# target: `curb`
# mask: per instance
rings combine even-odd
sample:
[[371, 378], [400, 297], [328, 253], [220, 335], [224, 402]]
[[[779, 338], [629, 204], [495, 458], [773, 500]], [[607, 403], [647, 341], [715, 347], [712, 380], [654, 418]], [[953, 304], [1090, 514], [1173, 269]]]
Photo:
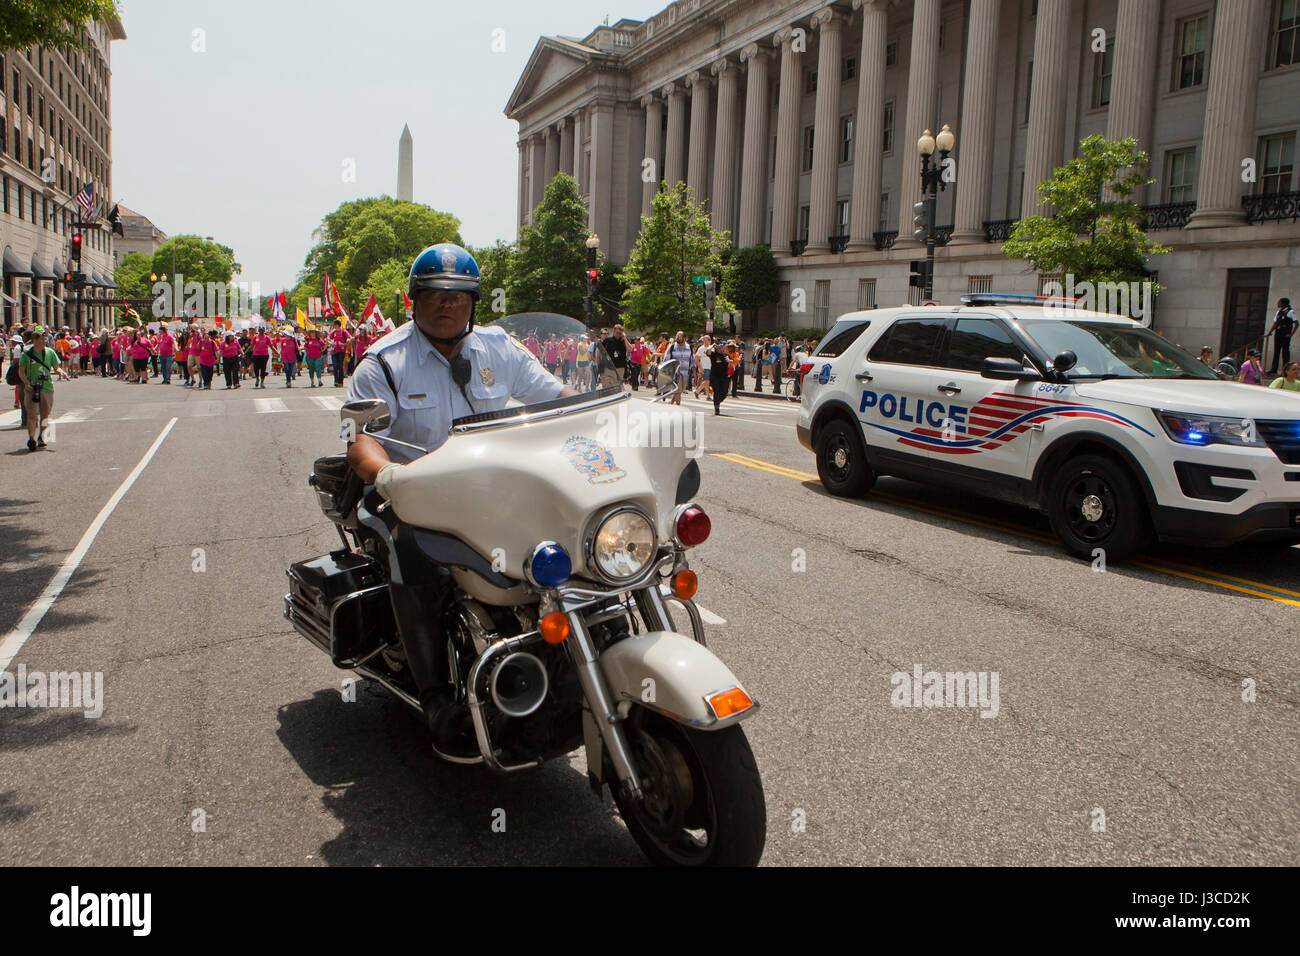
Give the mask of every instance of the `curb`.
[[769, 392], [757, 392], [741, 389], [737, 391], [739, 397], [745, 397], [763, 399], [773, 401], [784, 401], [790, 403], [800, 403], [800, 398], [792, 398], [782, 394], [776, 394]]

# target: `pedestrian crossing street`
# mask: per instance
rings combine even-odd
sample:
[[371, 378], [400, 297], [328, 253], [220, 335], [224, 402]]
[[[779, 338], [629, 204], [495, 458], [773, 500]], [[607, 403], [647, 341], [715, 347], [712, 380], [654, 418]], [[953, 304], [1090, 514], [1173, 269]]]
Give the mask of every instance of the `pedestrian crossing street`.
[[[56, 407], [54, 425], [94, 422], [146, 420], [165, 420], [173, 417], [184, 418], [218, 417], [261, 414], [316, 412], [336, 412], [342, 407], [343, 398], [335, 396], [294, 395], [274, 398], [257, 397], [216, 399], [191, 399], [187, 401], [125, 403], [108, 406], [75, 406], [61, 412]], [[20, 419], [19, 410], [0, 413], [0, 428], [18, 426]]]
[[[336, 412], [343, 406], [343, 397], [329, 395], [288, 395], [281, 397], [246, 397], [200, 398], [195, 395], [184, 401], [159, 401], [93, 406], [74, 406], [62, 411], [56, 408], [54, 421], [56, 425], [96, 422], [146, 420], [165, 420], [172, 417], [193, 418], [314, 412]], [[722, 405], [723, 415], [744, 421], [785, 425], [794, 415], [797, 404], [765, 399], [727, 398]], [[712, 416], [712, 401], [687, 395], [682, 398], [682, 407]], [[0, 428], [18, 427], [19, 411], [0, 412]]]

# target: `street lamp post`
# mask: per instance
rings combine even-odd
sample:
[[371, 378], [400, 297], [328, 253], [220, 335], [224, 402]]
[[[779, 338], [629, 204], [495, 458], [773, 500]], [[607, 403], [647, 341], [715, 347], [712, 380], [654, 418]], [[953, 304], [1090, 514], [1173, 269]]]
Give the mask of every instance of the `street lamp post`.
[[587, 295], [584, 301], [585, 309], [585, 319], [587, 326], [591, 327], [593, 315], [594, 293], [597, 274], [597, 252], [600, 242], [599, 237], [593, 233], [587, 239], [585, 243], [587, 251]]
[[[955, 135], [948, 124], [944, 124], [937, 138], [927, 128], [916, 143], [921, 162], [921, 184], [922, 200], [914, 205], [915, 223], [914, 237], [925, 242], [926, 250], [926, 271], [924, 283], [924, 301], [933, 300], [933, 285], [935, 265], [935, 221], [937, 206], [937, 191], [947, 188], [944, 176], [947, 160], [955, 145]], [[937, 146], [940, 156], [938, 163], [932, 160]]]

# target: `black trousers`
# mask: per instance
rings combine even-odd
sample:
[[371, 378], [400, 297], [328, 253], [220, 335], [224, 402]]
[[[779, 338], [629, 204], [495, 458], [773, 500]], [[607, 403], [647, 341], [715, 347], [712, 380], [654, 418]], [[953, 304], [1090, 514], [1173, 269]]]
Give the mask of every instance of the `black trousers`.
[[715, 408], [715, 412], [719, 411], [722, 403], [727, 394], [728, 384], [727, 366], [716, 363], [711, 367], [709, 376]]
[[265, 379], [267, 372], [267, 368], [269, 359], [269, 355], [254, 355], [253, 360], [254, 372], [257, 379], [260, 382]]
[[223, 369], [225, 377], [225, 383], [228, 388], [234, 388], [238, 383], [238, 356], [234, 357], [223, 357]]
[[1291, 361], [1290, 352], [1290, 337], [1275, 333], [1274, 342], [1273, 361], [1269, 369], [1269, 374], [1279, 373]]

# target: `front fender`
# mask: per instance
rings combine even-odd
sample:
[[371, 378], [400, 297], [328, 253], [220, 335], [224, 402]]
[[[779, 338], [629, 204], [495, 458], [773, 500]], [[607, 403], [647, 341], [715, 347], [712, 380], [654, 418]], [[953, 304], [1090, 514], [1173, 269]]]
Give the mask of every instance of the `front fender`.
[[689, 637], [670, 631], [653, 631], [621, 640], [602, 653], [599, 664], [612, 698], [624, 712], [628, 703], [645, 706], [687, 726], [703, 730], [718, 730], [746, 719], [758, 710], [758, 702], [742, 710], [719, 718], [709, 703], [710, 696], [733, 689], [744, 690], [737, 678], [712, 652]]

